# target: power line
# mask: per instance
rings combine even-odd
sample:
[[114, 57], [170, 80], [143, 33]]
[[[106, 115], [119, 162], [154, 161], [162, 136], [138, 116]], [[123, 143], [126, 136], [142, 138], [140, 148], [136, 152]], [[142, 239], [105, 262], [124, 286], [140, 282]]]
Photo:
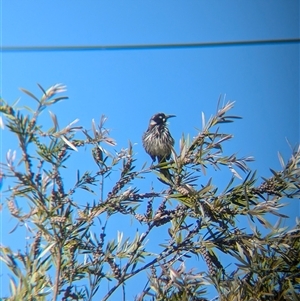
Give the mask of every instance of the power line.
[[179, 43], [157, 44], [140, 44], [118, 45], [86, 45], [78, 46], [74, 45], [52, 46], [2, 46], [1, 51], [4, 52], [51, 52], [74, 51], [97, 51], [120, 50], [150, 50], [161, 49], [198, 48], [220, 47], [237, 46], [265, 45], [293, 44], [300, 42], [300, 38], [292, 38], [288, 39], [275, 39], [265, 40], [235, 41], [213, 42], [187, 43]]

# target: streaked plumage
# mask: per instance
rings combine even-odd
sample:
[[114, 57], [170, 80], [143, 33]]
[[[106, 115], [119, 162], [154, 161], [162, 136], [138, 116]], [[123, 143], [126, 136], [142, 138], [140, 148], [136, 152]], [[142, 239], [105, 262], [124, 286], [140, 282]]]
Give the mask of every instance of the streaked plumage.
[[175, 115], [167, 115], [163, 113], [158, 113], [151, 117], [147, 131], [144, 134], [142, 138], [144, 147], [146, 152], [151, 156], [154, 163], [157, 157], [158, 162], [163, 162], [170, 159], [171, 154], [174, 144], [174, 140], [169, 131], [167, 126], [167, 122], [168, 118], [175, 117]]

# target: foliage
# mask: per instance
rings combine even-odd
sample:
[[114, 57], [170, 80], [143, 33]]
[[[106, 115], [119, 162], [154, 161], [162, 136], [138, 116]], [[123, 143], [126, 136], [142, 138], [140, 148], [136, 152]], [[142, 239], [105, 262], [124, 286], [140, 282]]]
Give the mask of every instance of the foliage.
[[[43, 95], [39, 99], [26, 89], [21, 90], [35, 100], [38, 106], [35, 110], [25, 107], [27, 114], [15, 104], [11, 105], [2, 100], [1, 107], [6, 128], [17, 137], [19, 145], [18, 153], [8, 150], [1, 172], [4, 179], [12, 179], [13, 186], [7, 192], [3, 210], [18, 222], [14, 232], [24, 225], [31, 236], [23, 250], [15, 250], [1, 244], [0, 259], [10, 271], [10, 296], [2, 296], [4, 300], [104, 300], [113, 299], [117, 290], [121, 291], [123, 300], [129, 299], [125, 284], [133, 277], [140, 279], [141, 272], [146, 272], [148, 278], [145, 282], [143, 291], [136, 294], [135, 300], [206, 300], [208, 287], [215, 287], [215, 300], [297, 300], [300, 290], [300, 224], [298, 220], [293, 230], [281, 227], [280, 220], [286, 218], [280, 211], [283, 198], [298, 199], [300, 190], [299, 175], [300, 149], [296, 150], [286, 165], [281, 157], [282, 171], [272, 171], [273, 176], [258, 183], [256, 175], [246, 164], [254, 158], [239, 158], [234, 154], [226, 157], [223, 152], [223, 143], [232, 139], [232, 135], [219, 132], [221, 123], [233, 122], [238, 117], [227, 115], [234, 103], [218, 106], [217, 113], [206, 122], [202, 114], [202, 128], [194, 138], [182, 135], [178, 155], [174, 149], [171, 161], [138, 170], [134, 165], [136, 160], [132, 144], [116, 153], [111, 150], [116, 144], [105, 127], [106, 118], [102, 117], [98, 126], [93, 119], [91, 131], [75, 125], [77, 119], [61, 130], [56, 115], [50, 111], [53, 126], [45, 132], [38, 119], [45, 109], [68, 97], [57, 95], [66, 91], [63, 85], [54, 85], [46, 91], [40, 86]], [[70, 156], [90, 148], [96, 171], [78, 171], [76, 183], [71, 188], [67, 186], [69, 174], [64, 178]], [[107, 230], [112, 220], [129, 217], [137, 229], [134, 235], [125, 238], [121, 226], [116, 237], [109, 237]], [[224, 174], [223, 165], [230, 170], [232, 177], [223, 191], [214, 186], [212, 178], [203, 185], [203, 180], [211, 167]], [[168, 240], [155, 241], [160, 252], [150, 251], [146, 245], [152, 233], [157, 232]], [[160, 189], [146, 188], [147, 173], [155, 173], [163, 184], [159, 184]], [[185, 267], [196, 259], [201, 260], [204, 264], [190, 270]], [[279, 216], [279, 222], [274, 225], [269, 224], [266, 215]], [[249, 228], [241, 228], [240, 218], [248, 218]], [[242, 179], [238, 169], [246, 174], [245, 179], [236, 185], [235, 178]], [[163, 169], [168, 169], [171, 175], [170, 180], [164, 176]], [[257, 221], [265, 227], [264, 235], [257, 225]], [[82, 197], [79, 190], [85, 190], [90, 195]], [[112, 186], [110, 177], [120, 177]], [[222, 261], [225, 255], [232, 265]], [[92, 226], [101, 224], [97, 232]], [[146, 191], [141, 192], [141, 180]], [[21, 159], [17, 162], [17, 157], [21, 152]]]

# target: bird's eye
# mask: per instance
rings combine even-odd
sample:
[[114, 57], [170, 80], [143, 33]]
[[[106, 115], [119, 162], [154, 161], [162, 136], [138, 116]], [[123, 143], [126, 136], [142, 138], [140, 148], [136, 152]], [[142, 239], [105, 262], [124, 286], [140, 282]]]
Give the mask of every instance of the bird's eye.
[[164, 123], [166, 119], [165, 119], [164, 115], [159, 115], [159, 117]]

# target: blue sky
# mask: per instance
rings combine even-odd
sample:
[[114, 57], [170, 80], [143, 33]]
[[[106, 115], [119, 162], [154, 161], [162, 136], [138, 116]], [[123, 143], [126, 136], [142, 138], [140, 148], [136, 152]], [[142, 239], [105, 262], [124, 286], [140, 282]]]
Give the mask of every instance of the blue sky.
[[[234, 139], [224, 147], [227, 154], [237, 152], [239, 156], [254, 156], [256, 161], [250, 165], [261, 176], [270, 177], [269, 168], [279, 169], [280, 165], [277, 156], [279, 150], [287, 160], [292, 153], [286, 140], [294, 147], [299, 141], [299, 43], [294, 44], [238, 46], [170, 49], [132, 50], [32, 52], [3, 52], [1, 58], [1, 96], [10, 103], [21, 96], [20, 105], [35, 105], [32, 101], [17, 89], [23, 87], [40, 96], [36, 82], [47, 88], [57, 83], [65, 83], [69, 99], [50, 109], [58, 116], [61, 127], [79, 117], [81, 125], [90, 128], [92, 118], [99, 120], [102, 113], [108, 117], [107, 127], [112, 129], [111, 133], [118, 143], [117, 149], [128, 146], [128, 140], [134, 143], [138, 167], [151, 160], [142, 148], [141, 137], [148, 124], [149, 118], [155, 113], [160, 111], [178, 116], [169, 122], [174, 139], [178, 142], [183, 132], [192, 136], [196, 133], [195, 127], [201, 129], [201, 111], [208, 117], [215, 112], [219, 95], [226, 95], [226, 100], [236, 101], [233, 113], [244, 118], [236, 123], [224, 126], [224, 130], [234, 134]], [[122, 45], [137, 44], [182, 43], [299, 38], [299, 1], [263, 1], [259, 0], [245, 1], [203, 1], [199, 0], [179, 1], [170, 0], [160, 1], [28, 1], [3, 0], [2, 4], [2, 46]], [[294, 201], [290, 207], [282, 210], [291, 216], [287, 224], [294, 225], [295, 217], [300, 215], [298, 202]], [[6, 129], [2, 134], [2, 159], [10, 148], [15, 149]], [[2, 223], [3, 241], [7, 241], [7, 232]], [[43, 113], [46, 122], [51, 121], [47, 111]], [[85, 168], [86, 164], [82, 162], [79, 167]], [[3, 190], [9, 185], [5, 182]], [[93, 169], [92, 163], [87, 167]]]

